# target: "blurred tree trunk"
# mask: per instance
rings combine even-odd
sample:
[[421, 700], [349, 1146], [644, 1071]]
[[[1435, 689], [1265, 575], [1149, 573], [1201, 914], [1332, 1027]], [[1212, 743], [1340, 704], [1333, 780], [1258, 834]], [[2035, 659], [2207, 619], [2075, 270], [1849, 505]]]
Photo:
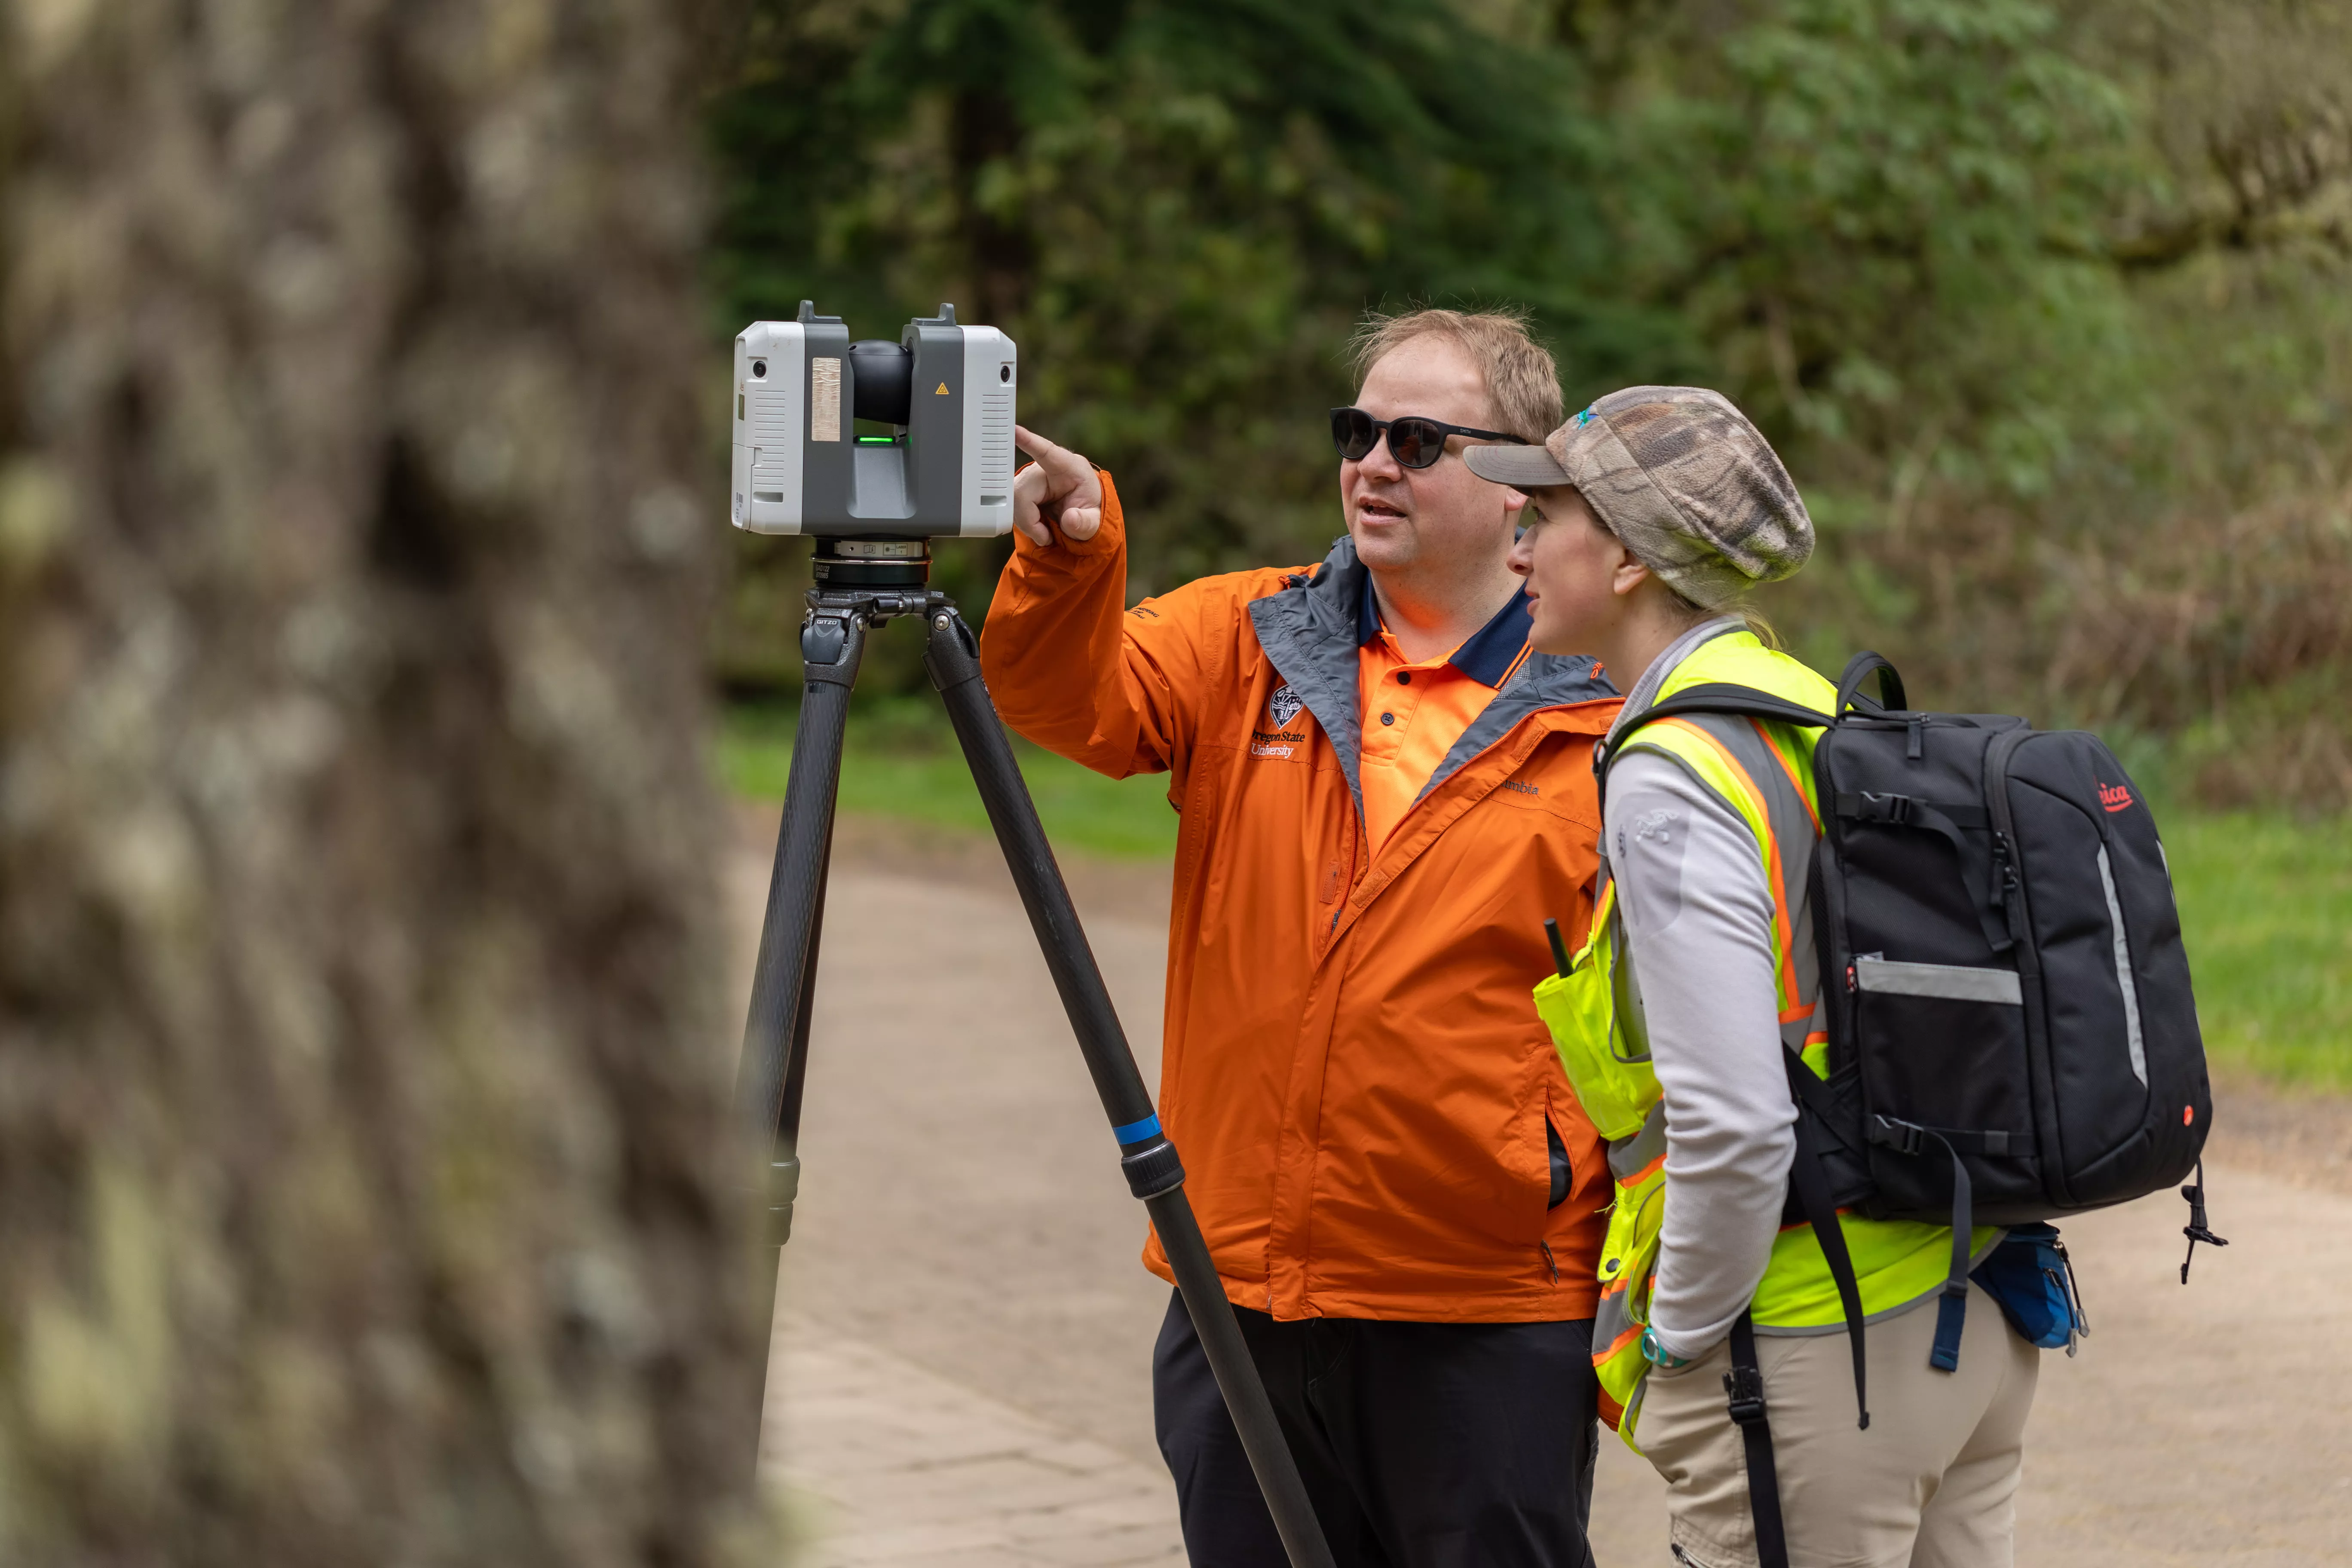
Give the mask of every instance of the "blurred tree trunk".
[[705, 776], [701, 658], [712, 550], [714, 448], [695, 392], [708, 331], [692, 290], [701, 218], [688, 52], [712, 11], [660, 0], [322, 0], [316, 5], [0, 0], [0, 1562], [131, 1564], [713, 1564], [755, 1540], [741, 1447], [759, 1340], [724, 1129], [733, 1026], [719, 1011], [715, 798]]

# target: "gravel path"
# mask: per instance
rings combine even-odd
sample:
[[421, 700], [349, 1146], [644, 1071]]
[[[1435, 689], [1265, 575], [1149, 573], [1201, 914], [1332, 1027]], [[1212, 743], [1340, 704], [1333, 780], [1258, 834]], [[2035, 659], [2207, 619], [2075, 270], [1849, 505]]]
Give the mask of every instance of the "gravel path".
[[[846, 821], [833, 878], [803, 1151], [807, 1171], [782, 1288], [772, 1443], [817, 1534], [815, 1564], [1099, 1564], [1178, 1561], [1171, 1496], [1151, 1440], [1148, 1361], [1168, 1291], [1137, 1263], [1142, 1218], [1116, 1173], [1114, 1147], [992, 846]], [[2047, 1356], [2032, 1435], [2017, 1560], [2025, 1568], [2319, 1564], [2352, 1562], [2352, 1193], [2343, 1190], [2352, 1115], [2244, 1098], [2262, 1144], [2216, 1141], [2212, 1221], [2233, 1246], [2200, 1255], [2190, 1288], [2178, 1284], [2183, 1205], [2168, 1194], [2067, 1226], [2095, 1331], [2077, 1360]], [[1166, 873], [1076, 865], [1071, 880], [1147, 1079], [1156, 1082]], [[1593, 1534], [1603, 1564], [1666, 1563], [1658, 1483], [1643, 1463], [1606, 1436]], [[744, 846], [729, 869], [745, 972], [763, 898], [772, 814], [747, 815]], [[2282, 1157], [2280, 1126], [2316, 1153]]]

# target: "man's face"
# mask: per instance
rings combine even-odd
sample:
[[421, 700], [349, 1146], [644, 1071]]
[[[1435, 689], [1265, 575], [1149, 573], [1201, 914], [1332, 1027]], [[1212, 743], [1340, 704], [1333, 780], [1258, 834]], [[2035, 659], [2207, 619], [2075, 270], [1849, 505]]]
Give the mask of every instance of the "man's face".
[[[1340, 479], [1344, 514], [1360, 560], [1375, 573], [1433, 569], [1447, 573], [1499, 562], [1512, 541], [1515, 516], [1524, 501], [1518, 492], [1476, 477], [1461, 459], [1466, 438], [1449, 437], [1446, 453], [1432, 467], [1410, 470], [1394, 462], [1384, 437], [1363, 459], [1341, 462]], [[1425, 334], [1410, 340], [1374, 363], [1355, 404], [1378, 420], [1417, 415], [1456, 425], [1489, 429], [1498, 427], [1483, 377], [1467, 353], [1444, 336]]]

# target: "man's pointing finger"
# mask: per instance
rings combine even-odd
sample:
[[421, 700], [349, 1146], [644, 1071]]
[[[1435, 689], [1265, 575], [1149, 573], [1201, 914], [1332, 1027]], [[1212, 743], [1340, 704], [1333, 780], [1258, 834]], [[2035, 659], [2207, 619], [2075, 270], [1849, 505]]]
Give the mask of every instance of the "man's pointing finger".
[[[1038, 510], [1050, 517], [1062, 535], [1074, 542], [1089, 539], [1097, 532], [1101, 523], [1103, 491], [1092, 463], [1087, 458], [1017, 426], [1014, 430], [1016, 445], [1034, 458], [1034, 467], [1023, 472], [1037, 474], [1044, 481]], [[1016, 508], [1016, 526], [1041, 543], [1045, 542], [1031, 526], [1033, 515], [1026, 506]]]
[[1086, 458], [1016, 425], [1014, 430], [1016, 446], [1030, 454], [1049, 479], [1051, 494], [1057, 498], [1066, 493], [1092, 474], [1092, 466]]

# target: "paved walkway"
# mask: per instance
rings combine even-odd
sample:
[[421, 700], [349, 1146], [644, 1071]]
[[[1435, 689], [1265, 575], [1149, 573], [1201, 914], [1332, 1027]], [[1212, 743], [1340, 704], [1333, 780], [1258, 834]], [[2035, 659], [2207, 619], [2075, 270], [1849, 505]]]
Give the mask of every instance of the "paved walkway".
[[1183, 1562], [1166, 1474], [867, 1345], [787, 1319], [779, 1321], [768, 1423], [772, 1466], [790, 1488], [809, 1540], [794, 1568], [1106, 1568]]
[[[1148, 1358], [1169, 1292], [1135, 1262], [1143, 1226], [1017, 903], [987, 879], [985, 856], [940, 867], [844, 856], [835, 867], [803, 1143], [807, 1173], [786, 1268], [773, 1410], [782, 1462], [818, 1534], [802, 1565], [1100, 1564], [1177, 1561], [1172, 1494], [1150, 1439]], [[2284, 1567], [2352, 1563], [2352, 1196], [2219, 1163], [2209, 1168], [2215, 1226], [2234, 1245], [2200, 1255], [2192, 1286], [2177, 1283], [2183, 1206], [2168, 1193], [2066, 1226], [2096, 1331], [2078, 1360], [2045, 1355], [2021, 1510], [2020, 1568]], [[1093, 942], [1150, 1080], [1156, 1079], [1162, 943], [1149, 887], [1089, 889], [1077, 878]], [[1603, 1565], [1666, 1563], [1660, 1487], [1645, 1465], [1606, 1434], [1593, 1535]], [[734, 868], [749, 949], [765, 885], [764, 845]]]

